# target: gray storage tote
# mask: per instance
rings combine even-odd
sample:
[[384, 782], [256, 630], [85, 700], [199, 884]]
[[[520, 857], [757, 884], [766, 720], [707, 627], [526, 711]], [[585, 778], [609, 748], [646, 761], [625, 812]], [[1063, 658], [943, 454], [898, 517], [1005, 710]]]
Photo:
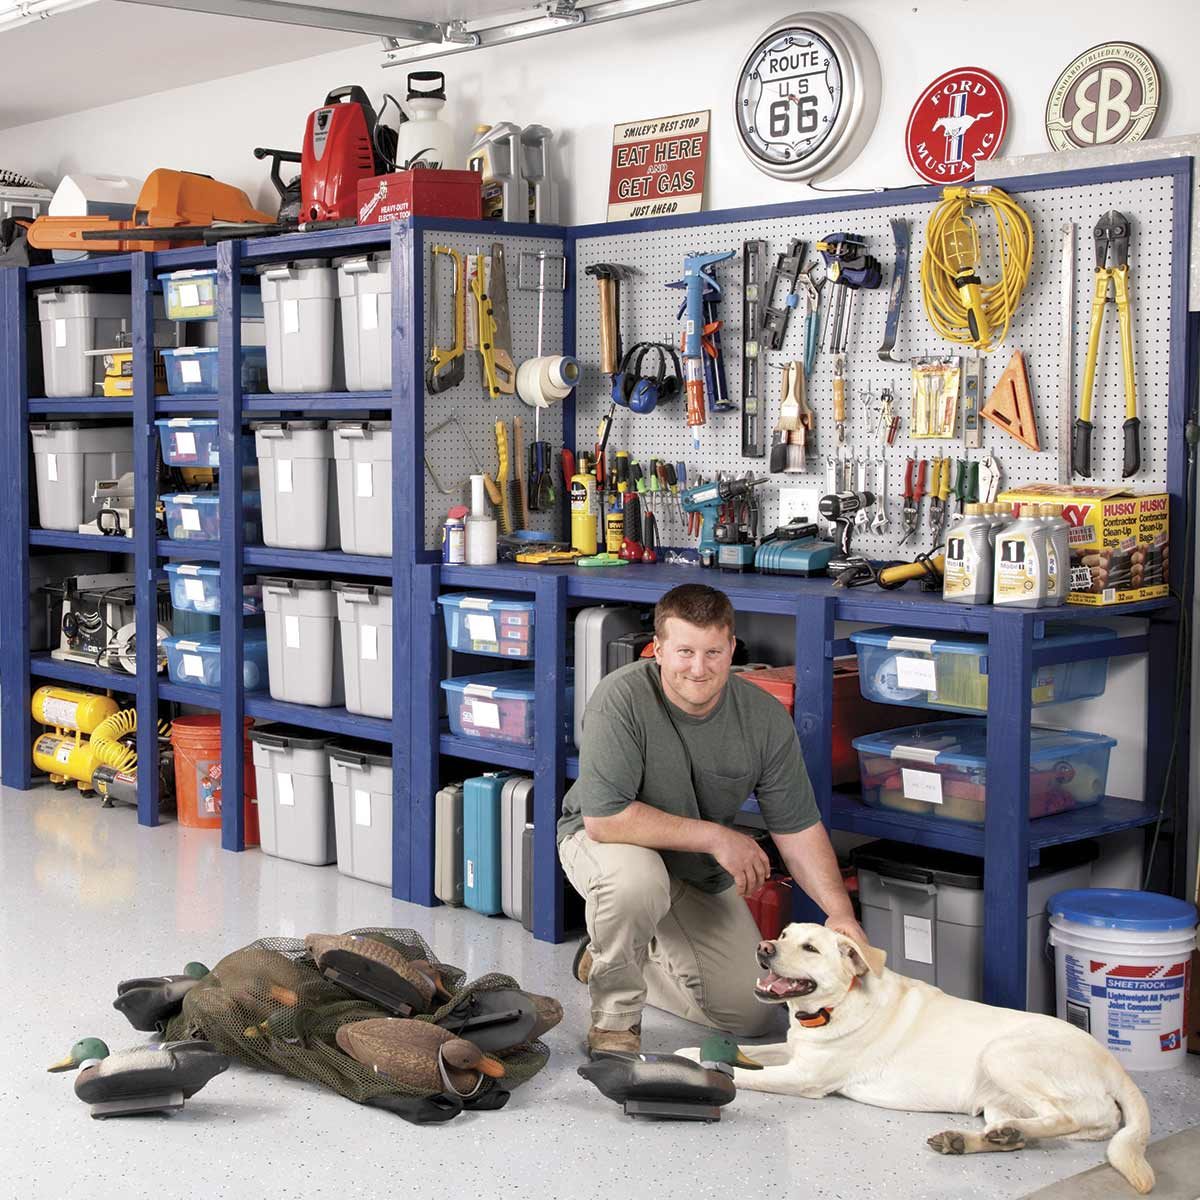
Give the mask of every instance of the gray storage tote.
[[259, 812], [260, 846], [264, 853], [294, 861], [315, 865], [328, 865], [336, 860], [335, 827], [329, 758], [326, 748], [332, 737], [286, 726], [270, 726], [251, 730]]
[[336, 596], [344, 680], [345, 708], [352, 714], [388, 719], [392, 716], [393, 675], [392, 670], [392, 587], [386, 586], [334, 581]]
[[391, 335], [392, 313], [391, 260], [390, 251], [336, 259], [342, 342], [346, 388], [351, 391], [368, 390], [381, 391], [390, 390], [392, 377], [392, 348]]
[[304, 259], [291, 262], [265, 265], [258, 268], [263, 306], [268, 368], [268, 388], [273, 393], [327, 392], [340, 387], [344, 370], [340, 361], [335, 363], [336, 305], [337, 288], [335, 273], [326, 259]]
[[96, 481], [116, 479], [133, 469], [132, 429], [130, 425], [98, 425], [75, 421], [30, 423], [30, 434], [34, 456], [40, 528], [78, 532], [79, 526], [93, 520], [102, 505], [93, 497]]
[[336, 741], [328, 746], [331, 778], [333, 787], [338, 869], [341, 873], [392, 888], [392, 843], [393, 775], [391, 758], [372, 747], [348, 741]]
[[389, 557], [392, 552], [392, 440], [390, 421], [339, 421], [332, 424], [337, 477], [341, 549], [346, 553]]
[[325, 421], [314, 420], [282, 420], [253, 423], [262, 499], [262, 535], [264, 544], [270, 547], [309, 550], [336, 549], [339, 543], [338, 503], [331, 434]]
[[343, 678], [340, 641], [336, 634], [336, 599], [329, 580], [260, 576], [257, 581], [262, 585], [267, 640], [270, 695], [273, 699], [318, 707], [330, 707], [343, 704]]

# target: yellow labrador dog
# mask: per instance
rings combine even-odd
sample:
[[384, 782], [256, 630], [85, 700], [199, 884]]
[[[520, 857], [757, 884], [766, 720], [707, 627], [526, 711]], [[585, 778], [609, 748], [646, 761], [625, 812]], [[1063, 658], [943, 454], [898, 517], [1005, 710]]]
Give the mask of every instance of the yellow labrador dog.
[[[861, 1102], [891, 1109], [984, 1115], [984, 1129], [940, 1132], [927, 1140], [932, 1149], [948, 1154], [1020, 1150], [1028, 1138], [1110, 1139], [1107, 1160], [1140, 1193], [1150, 1192], [1155, 1177], [1144, 1153], [1150, 1130], [1149, 1110], [1142, 1095], [1116, 1059], [1088, 1034], [1057, 1018], [995, 1007], [951, 997], [932, 985], [884, 969], [885, 953], [815, 924], [791, 924], [773, 941], [760, 942], [758, 960], [765, 973], [756, 986], [758, 1000], [788, 1005], [790, 1020], [786, 1044], [751, 1049], [762, 1070], [734, 1069], [736, 1087], [813, 1099], [836, 1093]], [[683, 1055], [696, 1059], [696, 1050], [682, 1050]]]

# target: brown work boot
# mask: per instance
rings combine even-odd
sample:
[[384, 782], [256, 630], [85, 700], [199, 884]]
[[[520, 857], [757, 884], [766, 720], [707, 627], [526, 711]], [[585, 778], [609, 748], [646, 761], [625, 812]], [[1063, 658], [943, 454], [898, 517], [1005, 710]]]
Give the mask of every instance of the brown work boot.
[[580, 982], [586, 985], [589, 981], [593, 958], [590, 949], [590, 940], [585, 937], [579, 944], [573, 961], [572, 972], [575, 978]]
[[640, 1036], [641, 1028], [639, 1023], [628, 1029], [622, 1030], [610, 1030], [593, 1026], [588, 1030], [587, 1047], [589, 1056], [594, 1058], [598, 1055], [611, 1052], [640, 1053]]

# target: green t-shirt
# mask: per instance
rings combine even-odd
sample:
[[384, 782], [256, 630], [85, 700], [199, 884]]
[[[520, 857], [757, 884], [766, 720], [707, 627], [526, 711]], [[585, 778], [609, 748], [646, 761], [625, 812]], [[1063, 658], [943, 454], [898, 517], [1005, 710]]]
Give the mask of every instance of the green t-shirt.
[[[669, 703], [662, 689], [658, 664], [651, 660], [630, 664], [605, 677], [596, 687], [585, 711], [579, 777], [565, 795], [557, 831], [559, 842], [583, 827], [583, 816], [612, 816], [636, 800], [675, 815], [732, 825], [748, 797], [754, 792], [769, 832], [794, 833], [815, 824], [820, 816], [788, 709], [763, 690], [733, 674], [717, 706], [705, 718], [692, 717]], [[671, 875], [710, 893], [732, 886], [732, 878], [711, 855], [678, 851], [661, 852]]]

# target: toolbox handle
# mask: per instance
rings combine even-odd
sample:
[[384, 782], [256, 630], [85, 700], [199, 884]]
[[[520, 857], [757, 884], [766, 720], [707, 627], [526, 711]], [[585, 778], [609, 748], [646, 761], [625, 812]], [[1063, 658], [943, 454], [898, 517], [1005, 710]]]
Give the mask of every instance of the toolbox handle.
[[938, 890], [936, 885], [929, 881], [929, 874], [915, 869], [898, 866], [889, 868], [888, 876], [877, 875], [878, 881], [883, 888], [919, 892], [929, 895], [936, 895]]

